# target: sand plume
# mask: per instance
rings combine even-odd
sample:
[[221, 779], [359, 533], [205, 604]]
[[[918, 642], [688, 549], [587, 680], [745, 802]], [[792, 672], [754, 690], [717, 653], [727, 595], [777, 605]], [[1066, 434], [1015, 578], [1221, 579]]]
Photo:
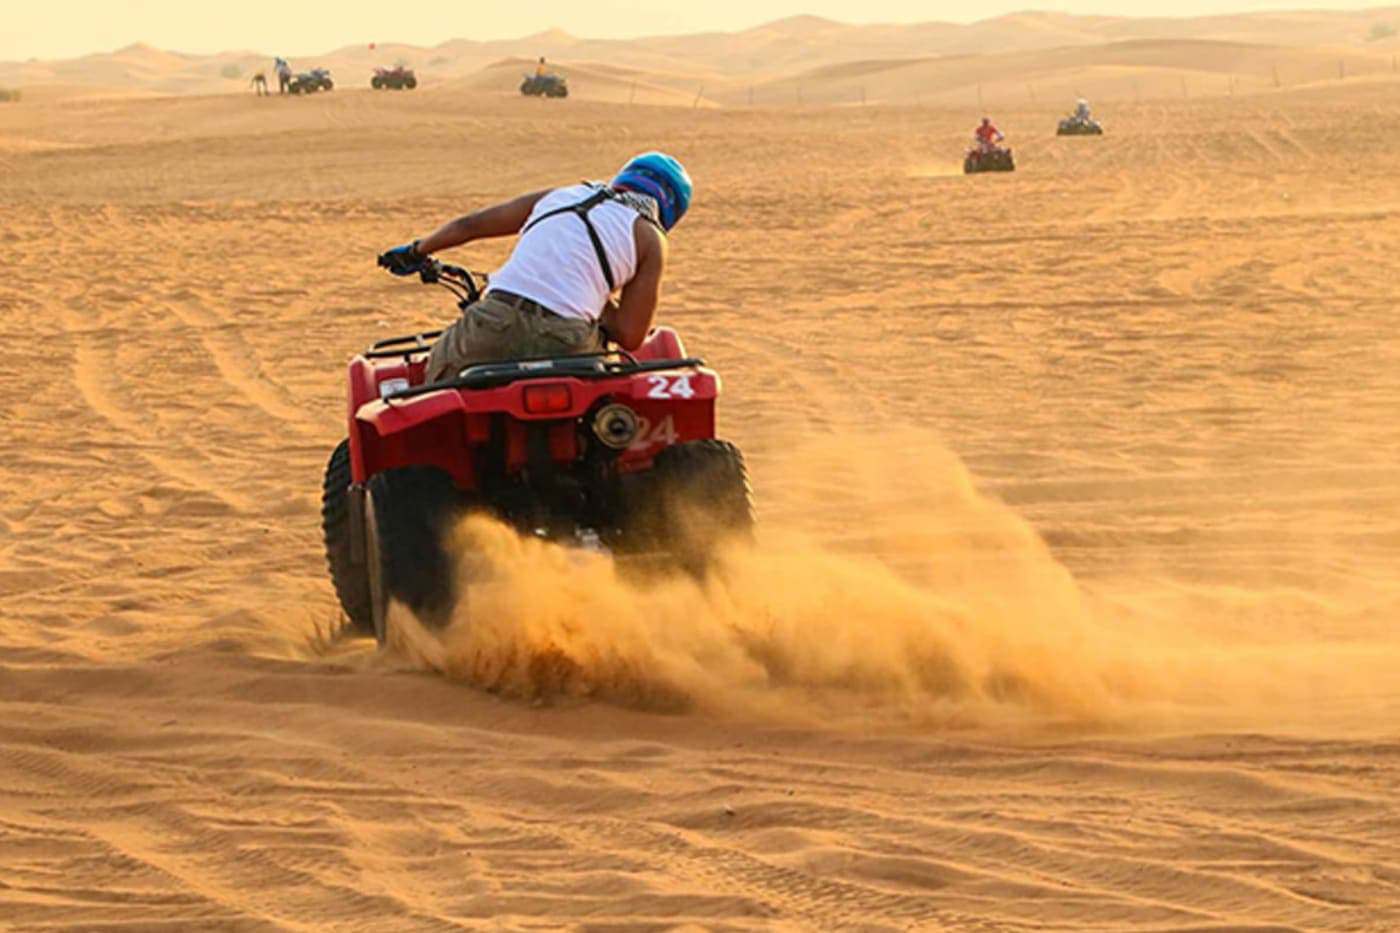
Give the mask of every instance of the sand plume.
[[[829, 487], [853, 447], [850, 437], [800, 445], [767, 481], [791, 489], [818, 475], [829, 488], [811, 510], [842, 510], [859, 541], [853, 548], [823, 544], [795, 527], [765, 527], [756, 543], [730, 546], [709, 577], [637, 578], [610, 558], [520, 536], [483, 516], [462, 520], [454, 537], [465, 600], [440, 638], [411, 622], [401, 606], [395, 619], [408, 625], [401, 646], [414, 660], [474, 685], [518, 697], [594, 697], [643, 707], [850, 721], [963, 725], [1023, 720], [1119, 728], [1205, 720], [1269, 722], [1382, 684], [1400, 657], [1400, 641], [1271, 643], [1231, 636], [1227, 618], [1243, 608], [1227, 592], [1199, 594], [1193, 607], [1165, 608], [1148, 592], [1111, 603], [1076, 581], [1029, 525], [1006, 506], [978, 492], [963, 465], [928, 436], [909, 431], [896, 446], [902, 454], [844, 472], [836, 498]], [[903, 498], [908, 508], [872, 515], [866, 497]], [[1246, 602], [1253, 616], [1270, 610], [1257, 592]]]

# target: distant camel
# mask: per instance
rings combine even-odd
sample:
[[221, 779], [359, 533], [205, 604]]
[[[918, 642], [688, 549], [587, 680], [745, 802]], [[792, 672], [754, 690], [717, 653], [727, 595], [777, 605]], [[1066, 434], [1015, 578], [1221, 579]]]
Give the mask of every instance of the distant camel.
[[266, 96], [270, 94], [267, 79], [263, 72], [258, 72], [252, 78], [249, 84], [256, 89], [257, 96]]

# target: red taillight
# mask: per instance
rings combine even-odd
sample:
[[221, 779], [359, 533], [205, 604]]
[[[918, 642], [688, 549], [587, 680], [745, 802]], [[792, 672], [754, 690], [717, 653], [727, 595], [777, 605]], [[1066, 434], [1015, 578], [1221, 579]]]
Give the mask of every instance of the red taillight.
[[572, 396], [568, 384], [557, 384], [527, 385], [523, 393], [523, 403], [525, 411], [532, 414], [557, 414], [569, 411], [572, 406]]

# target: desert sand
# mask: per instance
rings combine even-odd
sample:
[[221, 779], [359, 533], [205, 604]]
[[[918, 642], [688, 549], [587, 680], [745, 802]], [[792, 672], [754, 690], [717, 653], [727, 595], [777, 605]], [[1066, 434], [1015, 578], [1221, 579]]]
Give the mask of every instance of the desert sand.
[[[0, 390], [0, 926], [9, 929], [313, 929], [580, 928], [1124, 930], [1389, 930], [1400, 926], [1400, 376], [1394, 273], [1400, 228], [1400, 82], [1375, 79], [1101, 105], [1106, 138], [1055, 140], [1063, 99], [1009, 101], [995, 112], [1021, 160], [1015, 176], [964, 178], [958, 163], [976, 111], [965, 103], [737, 108], [520, 100], [486, 76], [395, 95], [351, 89], [304, 100], [214, 96], [42, 99], [0, 106]], [[724, 377], [721, 430], [749, 454], [763, 531], [707, 587], [626, 583], [602, 557], [578, 558], [473, 523], [460, 531], [499, 571], [441, 640], [410, 636], [386, 651], [343, 636], [320, 550], [320, 470], [344, 430], [343, 364], [371, 340], [447, 322], [455, 310], [440, 293], [380, 274], [373, 256], [460, 211], [533, 187], [606, 173], [630, 153], [656, 144], [682, 155], [701, 185], [695, 209], [675, 234], [664, 316]], [[504, 248], [490, 245], [459, 257], [489, 269]], [[1152, 73], [1123, 63], [1124, 89]]]

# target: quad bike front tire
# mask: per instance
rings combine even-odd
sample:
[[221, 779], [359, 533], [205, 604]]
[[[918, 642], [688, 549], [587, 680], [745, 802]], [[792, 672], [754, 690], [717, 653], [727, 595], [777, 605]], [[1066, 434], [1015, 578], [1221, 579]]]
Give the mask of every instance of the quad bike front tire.
[[321, 84], [321, 88], [326, 91], [331, 91], [334, 89], [334, 85], [333, 81], [329, 80], [324, 80]]
[[402, 86], [407, 89], [411, 90], [416, 88], [417, 84], [416, 78], [411, 76], [405, 79]]
[[441, 628], [449, 621], [456, 594], [452, 563], [445, 538], [461, 508], [461, 497], [449, 473], [433, 467], [415, 466], [386, 471], [371, 478], [365, 488], [365, 544], [371, 628], [381, 646], [388, 639], [387, 612], [391, 598], [403, 603], [427, 626]]
[[752, 537], [755, 522], [752, 504], [752, 492], [743, 455], [735, 445], [721, 440], [696, 440], [668, 447], [655, 457], [645, 498], [639, 505], [633, 531], [642, 539], [633, 544], [666, 555], [676, 566], [700, 577], [709, 569], [719, 548], [725, 543]]
[[334, 588], [350, 631], [357, 635], [372, 636], [375, 630], [368, 568], [361, 552], [357, 555], [354, 523], [351, 516], [350, 493], [352, 478], [348, 440], [342, 440], [332, 453], [324, 473], [322, 503], [322, 527], [328, 567]]
[[382, 90], [384, 87], [384, 82], [380, 77], [376, 76], [371, 78], [371, 88], [377, 90]]

